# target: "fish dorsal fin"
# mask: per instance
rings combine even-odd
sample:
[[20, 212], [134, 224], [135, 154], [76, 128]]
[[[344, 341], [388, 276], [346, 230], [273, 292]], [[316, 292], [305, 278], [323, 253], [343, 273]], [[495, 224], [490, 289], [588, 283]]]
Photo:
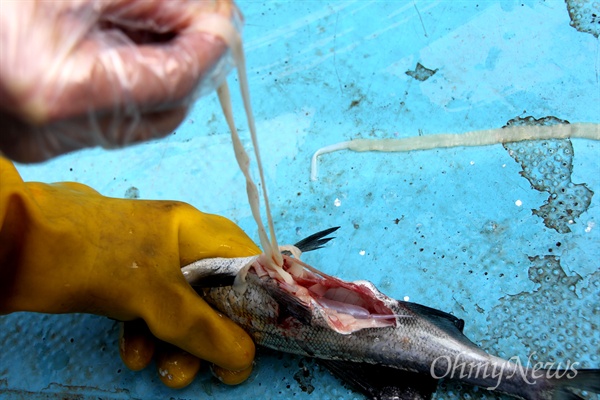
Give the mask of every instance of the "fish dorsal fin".
[[301, 240], [294, 245], [296, 247], [302, 252], [306, 252], [322, 248], [324, 245], [334, 238], [332, 237], [328, 238], [327, 236], [332, 233], [338, 230], [340, 228], [339, 226], [323, 230], [307, 237]]
[[398, 302], [403, 307], [405, 307], [414, 312], [429, 319], [433, 323], [441, 328], [448, 328], [452, 330], [457, 330], [461, 335], [464, 327], [464, 320], [458, 318], [451, 314], [429, 307], [416, 303], [407, 302], [398, 300]]
[[416, 303], [401, 301], [397, 301], [400, 309], [405, 309], [418, 315], [422, 320], [431, 324], [449, 335], [449, 337], [458, 342], [469, 347], [476, 346], [470, 339], [463, 334], [464, 320], [458, 318], [451, 314], [429, 307]]

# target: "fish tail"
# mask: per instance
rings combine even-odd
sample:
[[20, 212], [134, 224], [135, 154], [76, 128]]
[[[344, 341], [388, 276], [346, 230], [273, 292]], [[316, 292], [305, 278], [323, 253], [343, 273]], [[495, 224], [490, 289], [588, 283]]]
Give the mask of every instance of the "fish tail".
[[525, 374], [518, 377], [514, 374], [514, 370], [509, 373], [511, 378], [503, 381], [498, 385], [497, 390], [514, 396], [518, 398], [529, 400], [584, 400], [590, 398], [585, 394], [594, 393], [600, 393], [600, 369], [587, 369], [577, 370], [573, 368], [565, 369], [528, 369]]
[[549, 378], [553, 390], [551, 399], [556, 400], [574, 400], [585, 399], [580, 395], [572, 390], [596, 393], [600, 393], [600, 369], [592, 369], [576, 370], [572, 369], [565, 373], [565, 370], [547, 371], [550, 373], [555, 372], [555, 376]]

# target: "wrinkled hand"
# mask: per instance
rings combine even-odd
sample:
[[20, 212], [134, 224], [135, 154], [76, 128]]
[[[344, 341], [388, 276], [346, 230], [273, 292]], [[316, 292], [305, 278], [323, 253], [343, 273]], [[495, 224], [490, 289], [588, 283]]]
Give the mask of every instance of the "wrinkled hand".
[[190, 104], [200, 95], [211, 91], [221, 83], [231, 66], [225, 42], [207, 28], [218, 15], [221, 24], [229, 20], [238, 27], [242, 19], [232, 0], [205, 1], [183, 0], [3, 0], [0, 16], [0, 125], [0, 151], [16, 161], [27, 162], [41, 161], [63, 153], [90, 146], [114, 147], [162, 136], [172, 132], [183, 119]]
[[0, 314], [21, 311], [56, 313], [87, 312], [131, 322], [125, 325], [120, 342], [121, 355], [128, 366], [134, 369], [144, 368], [150, 361], [154, 348], [152, 335], [172, 345], [159, 344], [158, 365], [163, 382], [173, 387], [182, 387], [193, 379], [199, 367], [198, 357], [214, 363], [226, 383], [239, 383], [249, 375], [254, 354], [254, 344], [248, 335], [230, 320], [211, 309], [186, 282], [179, 268], [202, 258], [249, 256], [260, 252], [254, 243], [232, 222], [222, 217], [203, 213], [182, 202], [130, 200], [104, 197], [89, 187], [74, 182], [53, 184], [23, 182], [13, 165], [6, 159], [0, 158]]

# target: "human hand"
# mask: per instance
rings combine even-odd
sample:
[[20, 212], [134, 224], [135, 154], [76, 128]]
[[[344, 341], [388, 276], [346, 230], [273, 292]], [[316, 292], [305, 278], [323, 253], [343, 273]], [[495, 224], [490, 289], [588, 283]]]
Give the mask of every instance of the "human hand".
[[212, 26], [229, 23], [238, 28], [242, 18], [232, 0], [202, 1], [178, 0], [67, 0], [59, 1], [37, 0], [3, 0], [0, 16], [0, 125], [3, 131], [0, 137], [0, 151], [15, 161], [36, 162], [78, 149], [91, 146], [117, 147], [166, 135], [174, 130], [184, 118], [191, 103], [199, 96], [216, 88], [224, 79], [232, 64], [225, 43]]
[[126, 323], [120, 342], [121, 355], [126, 364], [133, 369], [141, 369], [150, 362], [155, 347], [150, 334], [174, 346], [159, 345], [158, 366], [163, 382], [172, 387], [181, 387], [191, 382], [200, 366], [197, 357], [216, 364], [225, 383], [239, 383], [249, 375], [255, 349], [251, 338], [229, 319], [217, 313], [201, 299], [185, 280], [179, 268], [202, 258], [247, 256], [260, 253], [255, 244], [232, 222], [222, 217], [203, 213], [182, 202], [130, 200], [104, 197], [89, 187], [73, 182], [53, 184], [23, 182], [11, 162], [0, 157], [0, 314], [21, 311], [56, 313], [87, 312], [133, 323]]

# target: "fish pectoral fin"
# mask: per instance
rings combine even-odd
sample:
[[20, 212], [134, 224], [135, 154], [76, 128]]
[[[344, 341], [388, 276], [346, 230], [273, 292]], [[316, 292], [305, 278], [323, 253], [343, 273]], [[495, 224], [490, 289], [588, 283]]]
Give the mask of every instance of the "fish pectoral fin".
[[258, 256], [252, 256], [248, 257], [226, 258], [212, 258], [200, 259], [181, 268], [181, 272], [188, 283], [197, 290], [203, 288], [220, 287], [233, 285], [236, 277], [257, 259]]
[[232, 286], [234, 282], [236, 275], [225, 273], [219, 273], [221, 274], [207, 275], [202, 278], [191, 284], [192, 287], [196, 289]]
[[279, 308], [278, 322], [280, 323], [291, 316], [303, 324], [308, 325], [312, 322], [312, 312], [308, 306], [294, 295], [283, 290], [277, 283], [274, 282], [266, 285], [264, 287], [271, 296], [278, 304]]
[[362, 393], [372, 400], [392, 399], [405, 400], [430, 400], [437, 387], [438, 381], [429, 375], [425, 374], [407, 371], [373, 364], [331, 360], [318, 360], [320, 364], [326, 367], [337, 377], [348, 385], [353, 389]]

